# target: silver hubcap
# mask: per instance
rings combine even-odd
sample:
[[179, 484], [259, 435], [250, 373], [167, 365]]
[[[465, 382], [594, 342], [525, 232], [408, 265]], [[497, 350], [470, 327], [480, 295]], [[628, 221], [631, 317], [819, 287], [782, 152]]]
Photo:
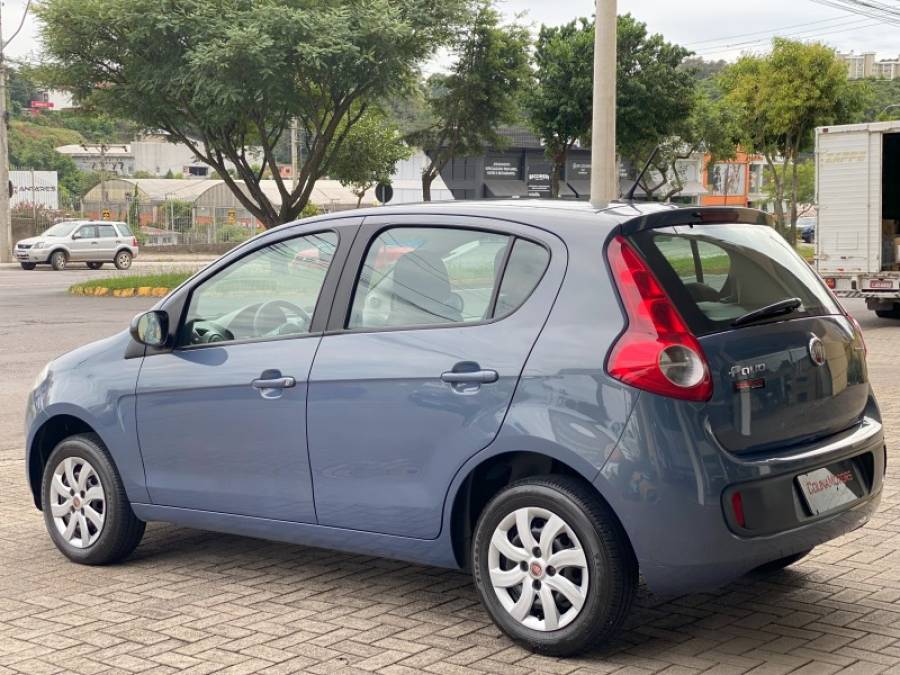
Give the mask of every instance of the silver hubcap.
[[124, 266], [128, 264], [128, 259], [127, 255], [123, 254], [120, 254], [118, 259], [118, 263], [120, 266]]
[[102, 532], [106, 512], [105, 493], [97, 473], [87, 460], [76, 457], [67, 457], [59, 463], [53, 473], [50, 488], [50, 508], [56, 528], [68, 544], [76, 548], [86, 548], [95, 542]]
[[491, 539], [488, 556], [490, 580], [497, 598], [512, 617], [525, 626], [534, 630], [549, 631], [560, 629], [572, 622], [579, 615], [587, 596], [589, 577], [585, 553], [575, 533], [569, 525], [553, 512], [542, 508], [528, 507], [519, 509], [507, 515], [498, 525]]

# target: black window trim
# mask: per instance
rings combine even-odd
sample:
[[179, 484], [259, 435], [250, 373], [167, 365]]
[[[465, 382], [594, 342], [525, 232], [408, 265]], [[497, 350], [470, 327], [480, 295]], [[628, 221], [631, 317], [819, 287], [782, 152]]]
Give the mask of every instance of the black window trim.
[[[334, 298], [323, 336], [354, 334], [362, 334], [455, 328], [465, 328], [489, 325], [509, 318], [517, 313], [529, 300], [545, 278], [553, 260], [552, 247], [538, 238], [524, 235], [502, 227], [506, 221], [477, 218], [488, 222], [476, 225], [466, 222], [476, 218], [434, 217], [430, 214], [418, 217], [414, 214], [404, 214], [394, 219], [365, 219], [359, 230], [347, 259]], [[477, 321], [378, 327], [348, 328], [348, 324], [354, 296], [362, 273], [362, 267], [372, 243], [382, 232], [400, 228], [441, 228], [482, 232], [507, 236], [509, 240], [503, 262], [503, 273], [496, 278], [491, 300], [492, 318]], [[496, 301], [510, 255], [517, 239], [528, 241], [544, 248], [548, 255], [548, 262], [541, 276], [527, 297], [510, 313], [498, 318], [493, 317]], [[532, 227], [519, 223], [508, 222], [518, 229]]]

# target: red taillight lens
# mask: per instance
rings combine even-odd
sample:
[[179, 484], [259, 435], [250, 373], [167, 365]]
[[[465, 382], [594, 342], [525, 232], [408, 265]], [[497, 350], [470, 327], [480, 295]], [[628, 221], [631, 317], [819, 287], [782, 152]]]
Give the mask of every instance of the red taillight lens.
[[707, 363], [699, 344], [646, 264], [622, 236], [617, 236], [609, 243], [607, 256], [627, 314], [628, 326], [611, 349], [607, 363], [607, 370], [611, 376], [629, 385], [665, 396], [696, 401], [707, 401], [712, 395], [712, 384]]
[[735, 517], [735, 521], [739, 527], [746, 528], [746, 521], [743, 504], [742, 494], [739, 492], [734, 492], [731, 497], [732, 509]]
[[132, 245], [133, 247], [137, 247], [138, 245], [138, 241], [135, 236], [132, 240]]

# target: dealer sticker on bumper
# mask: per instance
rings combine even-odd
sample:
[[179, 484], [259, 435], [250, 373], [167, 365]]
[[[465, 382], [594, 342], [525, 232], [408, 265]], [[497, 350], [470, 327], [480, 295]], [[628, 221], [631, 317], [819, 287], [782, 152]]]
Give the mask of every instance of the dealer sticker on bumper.
[[799, 475], [797, 479], [801, 490], [811, 511], [815, 515], [830, 511], [841, 506], [855, 501], [864, 496], [864, 491], [850, 462], [841, 462], [830, 466], [815, 470], [809, 473]]

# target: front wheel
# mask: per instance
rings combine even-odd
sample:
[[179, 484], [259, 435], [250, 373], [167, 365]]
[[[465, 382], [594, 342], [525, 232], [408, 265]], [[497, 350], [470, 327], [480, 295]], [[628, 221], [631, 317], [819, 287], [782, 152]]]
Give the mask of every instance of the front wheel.
[[57, 271], [61, 271], [65, 270], [67, 263], [67, 254], [63, 251], [56, 251], [51, 255], [50, 259], [50, 263], [53, 270]]
[[621, 625], [631, 606], [636, 590], [638, 573], [637, 564], [624, 531], [613, 513], [588, 486], [563, 475], [515, 482], [491, 500], [479, 519], [473, 542], [473, 573], [476, 586], [484, 606], [500, 629], [516, 642], [535, 652], [557, 656], [575, 655], [608, 639]]
[[117, 269], [122, 270], [126, 270], [130, 268], [132, 261], [132, 255], [127, 251], [118, 251], [115, 258], [114, 263]]
[[135, 516], [128, 500], [120, 477], [99, 437], [93, 434], [80, 434], [65, 439], [58, 444], [51, 454], [43, 472], [42, 489], [42, 508], [46, 527], [54, 543], [60, 551], [74, 562], [91, 565], [100, 565], [116, 562], [126, 557], [136, 548], [144, 533], [145, 523]]
[[20, 264], [23, 270], [30, 271], [35, 269], [36, 267], [36, 263], [26, 262], [21, 262]]

